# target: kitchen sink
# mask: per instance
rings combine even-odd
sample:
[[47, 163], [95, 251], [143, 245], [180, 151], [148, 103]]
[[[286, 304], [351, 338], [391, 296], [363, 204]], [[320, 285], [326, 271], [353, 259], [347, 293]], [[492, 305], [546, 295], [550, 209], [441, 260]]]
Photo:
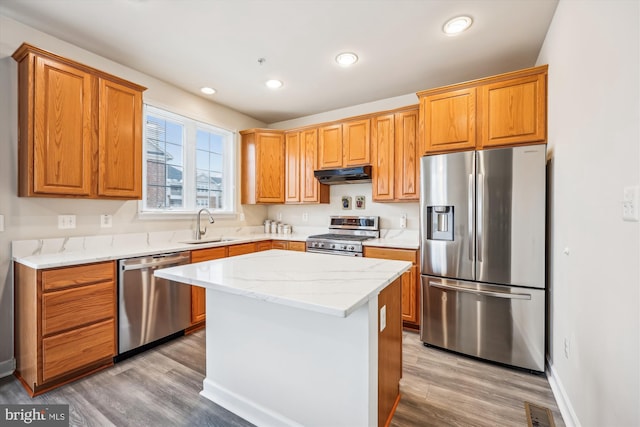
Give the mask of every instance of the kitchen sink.
[[235, 240], [237, 239], [229, 238], [223, 238], [217, 237], [219, 238], [206, 238], [198, 240], [194, 239], [181, 241], [177, 243], [192, 244], [196, 245], [199, 244], [205, 244], [221, 242], [230, 242]]

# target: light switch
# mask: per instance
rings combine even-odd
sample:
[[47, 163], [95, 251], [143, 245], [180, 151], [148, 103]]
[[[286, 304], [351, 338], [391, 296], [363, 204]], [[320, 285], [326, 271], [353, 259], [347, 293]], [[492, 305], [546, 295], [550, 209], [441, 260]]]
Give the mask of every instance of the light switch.
[[72, 229], [76, 228], [76, 216], [74, 215], [58, 215], [58, 229]]
[[623, 191], [623, 220], [626, 221], [637, 222], [640, 220], [639, 215], [639, 205], [638, 207], [640, 196], [640, 186], [631, 186], [629, 187], [625, 187]]

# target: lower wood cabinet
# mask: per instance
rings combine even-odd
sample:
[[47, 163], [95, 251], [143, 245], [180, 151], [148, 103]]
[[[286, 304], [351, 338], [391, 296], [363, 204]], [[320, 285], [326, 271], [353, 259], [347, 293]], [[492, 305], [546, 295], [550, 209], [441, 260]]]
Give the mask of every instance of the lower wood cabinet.
[[420, 317], [419, 314], [419, 297], [420, 299], [419, 285], [420, 275], [418, 269], [419, 250], [374, 247], [364, 246], [364, 256], [374, 258], [407, 261], [413, 264], [409, 271], [405, 272], [401, 277], [402, 283], [402, 318], [405, 327], [412, 328], [419, 328]]
[[[206, 306], [205, 289], [197, 286], [191, 286], [191, 326], [188, 331], [192, 331], [203, 327], [206, 317]], [[218, 259], [224, 258], [228, 256], [228, 247], [215, 247], [191, 251], [191, 262], [194, 263]]]
[[289, 250], [305, 252], [306, 250], [306, 242], [297, 241], [275, 240], [272, 243], [272, 248], [275, 249]]
[[31, 396], [35, 395], [111, 365], [117, 350], [116, 333], [117, 329], [116, 314], [117, 303], [116, 294], [116, 265], [114, 261], [53, 269], [37, 270], [18, 263], [14, 264], [15, 284], [15, 340], [16, 374]]

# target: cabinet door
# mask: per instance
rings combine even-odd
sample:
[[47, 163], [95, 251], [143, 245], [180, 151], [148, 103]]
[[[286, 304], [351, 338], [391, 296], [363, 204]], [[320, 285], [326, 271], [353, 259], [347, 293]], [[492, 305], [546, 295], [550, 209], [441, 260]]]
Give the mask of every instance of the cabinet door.
[[302, 154], [301, 149], [300, 133], [295, 132], [285, 134], [285, 156], [286, 160], [285, 165], [285, 173], [286, 177], [285, 190], [285, 203], [299, 203], [301, 200], [301, 193], [300, 188], [303, 183], [300, 179], [301, 175], [300, 170], [301, 158]]
[[318, 153], [319, 169], [326, 169], [341, 168], [343, 161], [343, 147], [342, 124], [336, 124], [319, 128], [318, 133]]
[[423, 153], [440, 152], [475, 149], [476, 143], [476, 88], [467, 88], [449, 92], [424, 96], [420, 103], [423, 138]]
[[418, 110], [412, 110], [395, 114], [395, 151], [394, 155], [395, 163], [395, 200], [419, 200], [419, 187], [420, 177], [418, 139]]
[[325, 184], [320, 184], [314, 175], [314, 171], [318, 168], [318, 134], [317, 129], [310, 129], [305, 131], [301, 132], [301, 147], [300, 178], [301, 200], [304, 203], [329, 203], [329, 186]]
[[87, 73], [65, 64], [49, 59], [35, 57], [35, 77], [33, 123], [34, 128], [33, 141], [33, 164], [29, 164], [27, 168], [33, 170], [33, 192], [40, 194], [86, 196], [91, 195], [93, 189], [92, 156], [95, 149], [93, 136], [92, 117], [92, 77]]
[[480, 124], [478, 144], [480, 148], [544, 141], [546, 140], [546, 74], [539, 74], [485, 85], [479, 88], [478, 111], [478, 117]]
[[117, 83], [101, 78], [99, 95], [100, 101], [99, 128], [98, 196], [117, 197], [131, 199], [141, 199], [142, 187], [142, 94], [138, 91]]
[[[206, 319], [206, 289], [198, 286], [191, 286], [191, 323], [194, 324], [202, 322]], [[193, 263], [223, 258], [227, 256], [227, 247], [217, 247], [191, 251], [191, 262]]]
[[373, 160], [372, 183], [372, 197], [374, 201], [389, 201], [394, 200], [394, 189], [395, 185], [394, 178], [395, 173], [394, 158], [394, 134], [395, 122], [393, 113], [392, 114], [376, 117], [373, 120], [372, 154]]
[[259, 241], [261, 242], [256, 242], [256, 251], [264, 251], [272, 249], [272, 241]]
[[285, 188], [284, 181], [284, 136], [281, 134], [267, 133], [257, 133], [256, 138], [257, 142], [256, 147], [256, 168], [257, 190], [256, 201], [259, 203], [284, 203], [284, 192]]
[[413, 266], [409, 271], [405, 272], [402, 276], [402, 317], [404, 321], [417, 324], [419, 320], [418, 312], [419, 300], [417, 266]]
[[370, 119], [354, 121], [343, 123], [343, 166], [346, 167], [370, 164]]

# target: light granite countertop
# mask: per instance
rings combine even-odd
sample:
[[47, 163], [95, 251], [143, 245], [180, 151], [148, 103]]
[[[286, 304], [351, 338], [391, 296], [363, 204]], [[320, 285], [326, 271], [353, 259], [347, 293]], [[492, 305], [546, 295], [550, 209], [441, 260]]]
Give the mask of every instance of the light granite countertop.
[[[309, 235], [326, 233], [328, 229], [320, 227], [300, 227], [292, 234], [280, 234], [264, 233], [261, 226], [255, 227], [227, 228], [212, 229], [203, 238], [204, 243], [193, 244], [185, 243], [193, 240], [193, 230], [180, 230], [88, 236], [12, 241], [12, 260], [35, 269], [53, 268], [143, 256], [200, 249], [269, 240], [281, 240], [304, 241]], [[419, 249], [417, 230], [381, 230], [381, 238], [368, 240], [362, 244], [366, 246], [373, 246], [412, 249]], [[221, 241], [210, 241], [213, 239], [221, 239]]]
[[270, 250], [256, 253], [156, 270], [155, 275], [163, 278], [219, 291], [340, 317], [346, 317], [364, 304], [411, 267], [411, 262], [357, 257], [346, 257], [324, 254], [285, 251], [279, 250]]

